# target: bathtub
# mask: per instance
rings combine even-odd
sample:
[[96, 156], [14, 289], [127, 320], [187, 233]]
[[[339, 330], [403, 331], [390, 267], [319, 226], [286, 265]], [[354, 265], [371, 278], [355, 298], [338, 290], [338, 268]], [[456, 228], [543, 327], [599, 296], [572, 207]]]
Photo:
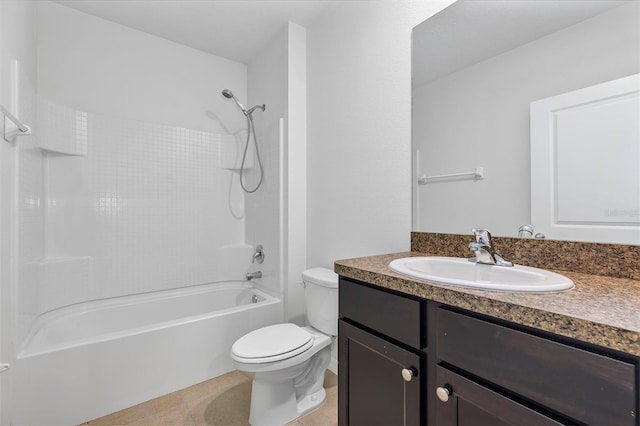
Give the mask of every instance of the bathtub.
[[249, 331], [282, 321], [282, 301], [252, 287], [245, 281], [201, 285], [185, 289], [157, 292], [78, 304], [41, 315], [25, 340], [11, 369], [13, 389], [12, 424], [78, 424], [221, 375], [234, 369], [229, 353], [231, 344]]

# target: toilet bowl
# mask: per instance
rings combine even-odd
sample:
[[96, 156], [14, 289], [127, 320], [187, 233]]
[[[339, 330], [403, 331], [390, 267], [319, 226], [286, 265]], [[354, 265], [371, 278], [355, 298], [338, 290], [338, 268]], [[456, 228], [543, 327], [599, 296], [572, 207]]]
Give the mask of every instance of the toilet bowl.
[[303, 327], [289, 323], [272, 325], [251, 332], [238, 339], [232, 347], [231, 356], [234, 361], [236, 368], [252, 378], [251, 404], [249, 421], [251, 425], [283, 425], [317, 408], [324, 402], [326, 395], [323, 385], [325, 372], [331, 360], [331, 349], [337, 333], [337, 311], [338, 277], [333, 271], [322, 268], [315, 268], [302, 273], [305, 287], [305, 298], [307, 302], [307, 315], [311, 325]]

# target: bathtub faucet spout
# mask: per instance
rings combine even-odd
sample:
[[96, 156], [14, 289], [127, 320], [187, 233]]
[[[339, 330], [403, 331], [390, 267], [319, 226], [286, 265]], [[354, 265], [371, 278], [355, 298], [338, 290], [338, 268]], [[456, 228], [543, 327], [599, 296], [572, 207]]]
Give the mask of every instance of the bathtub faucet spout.
[[248, 280], [252, 280], [258, 278], [262, 278], [262, 271], [257, 271], [255, 272], [248, 272], [246, 276], [247, 281]]

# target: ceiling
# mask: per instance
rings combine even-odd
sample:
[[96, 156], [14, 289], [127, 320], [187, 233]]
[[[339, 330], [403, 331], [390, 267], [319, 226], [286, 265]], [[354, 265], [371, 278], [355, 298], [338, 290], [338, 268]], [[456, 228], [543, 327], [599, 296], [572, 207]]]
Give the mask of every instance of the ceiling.
[[[52, 0], [58, 3], [101, 18], [213, 54], [246, 64], [290, 21], [306, 27], [341, 2], [359, 2], [367, 0]], [[427, 82], [518, 46], [559, 29], [588, 18], [607, 9], [620, 5], [623, 1], [601, 0], [558, 0], [552, 1], [524, 0], [514, 1], [494, 0], [458, 1], [414, 29], [413, 46], [420, 54], [414, 56], [414, 85], [419, 86]], [[463, 17], [456, 10], [465, 9]]]
[[216, 55], [247, 64], [265, 43], [269, 41], [282, 29], [288, 21], [307, 27], [319, 16], [336, 4], [337, 0], [127, 0], [54, 0], [55, 2], [104, 19], [185, 45]]
[[436, 79], [512, 49], [534, 40], [592, 17], [607, 10], [622, 5], [626, 1], [602, 0], [556, 0], [552, 1], [530, 0], [507, 1], [501, 0], [466, 0], [455, 3], [417, 26], [413, 32], [413, 86], [418, 87]]

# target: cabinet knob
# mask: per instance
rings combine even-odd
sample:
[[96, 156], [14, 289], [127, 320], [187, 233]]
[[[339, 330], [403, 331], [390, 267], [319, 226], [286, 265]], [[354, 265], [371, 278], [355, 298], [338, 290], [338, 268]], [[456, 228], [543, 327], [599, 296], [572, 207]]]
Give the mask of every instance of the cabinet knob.
[[410, 367], [408, 368], [404, 368], [401, 373], [404, 380], [408, 382], [410, 382], [412, 379], [417, 373], [417, 372], [414, 367]]
[[451, 394], [451, 389], [447, 386], [443, 386], [445, 387], [437, 387], [436, 390], [436, 394], [439, 400], [443, 402], [447, 402], [448, 401]]

